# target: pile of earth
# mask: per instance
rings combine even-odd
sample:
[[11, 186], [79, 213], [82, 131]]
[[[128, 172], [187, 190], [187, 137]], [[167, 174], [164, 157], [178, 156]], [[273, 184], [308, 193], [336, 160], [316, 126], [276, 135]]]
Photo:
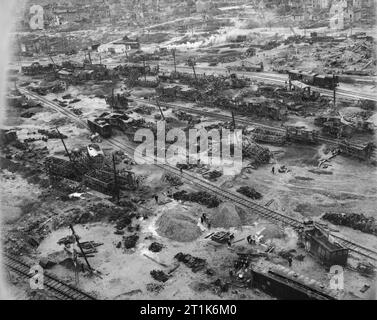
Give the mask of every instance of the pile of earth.
[[188, 242], [192, 241], [196, 239], [201, 235], [201, 231], [197, 224], [197, 221], [188, 215], [183, 213], [179, 213], [174, 211], [170, 211], [161, 215], [158, 219], [156, 223], [157, 231], [160, 235], [175, 241], [184, 242]]
[[286, 235], [283, 229], [280, 227], [276, 225], [272, 224], [269, 224], [262, 227], [260, 227], [260, 229], [264, 228], [264, 229], [261, 233], [262, 236], [263, 234], [263, 238], [264, 240], [271, 239], [281, 239], [286, 237]]
[[218, 208], [215, 214], [212, 215], [211, 220], [211, 225], [216, 228], [220, 227], [225, 228], [238, 227], [242, 225], [240, 216], [239, 215], [234, 205], [230, 203], [222, 203]]

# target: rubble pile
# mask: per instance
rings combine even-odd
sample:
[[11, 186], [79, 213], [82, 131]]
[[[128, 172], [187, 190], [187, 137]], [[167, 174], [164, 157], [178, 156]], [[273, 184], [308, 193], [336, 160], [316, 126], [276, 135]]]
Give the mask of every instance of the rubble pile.
[[199, 203], [199, 204], [207, 206], [207, 208], [213, 208], [218, 207], [221, 202], [216, 196], [214, 196], [207, 192], [203, 191], [188, 193], [184, 190], [183, 190], [173, 194], [173, 199], [183, 201], [187, 201]]
[[162, 284], [152, 283], [148, 283], [146, 286], [147, 291], [151, 292], [155, 292], [153, 293], [158, 294], [163, 290], [164, 286]]
[[367, 217], [362, 214], [354, 213], [342, 213], [326, 212], [322, 218], [336, 225], [339, 225], [349, 227], [353, 229], [363, 231], [361, 232], [377, 235], [377, 225], [376, 220], [372, 217]]
[[124, 246], [126, 249], [130, 249], [135, 247], [137, 242], [139, 238], [140, 237], [136, 234], [133, 234], [133, 235], [125, 237], [123, 237], [123, 240]]
[[152, 277], [156, 280], [160, 282], [166, 282], [169, 278], [169, 276], [164, 272], [160, 270], [152, 270], [150, 273]]
[[180, 177], [176, 175], [168, 173], [166, 173], [163, 178], [163, 180], [169, 183], [170, 185], [175, 186], [179, 186], [183, 185], [183, 183]]
[[262, 194], [258, 192], [253, 188], [248, 186], [243, 186], [236, 190], [238, 192], [252, 199], [257, 200], [262, 198]]
[[181, 252], [177, 253], [174, 258], [178, 260], [180, 262], [182, 262], [188, 267], [195, 273], [199, 271], [204, 269], [206, 266], [206, 260], [201, 258], [195, 257], [189, 254], [185, 254]]
[[243, 143], [243, 147], [242, 151], [243, 153], [243, 157], [248, 158], [252, 160], [252, 164], [258, 167], [259, 165], [269, 163], [270, 159], [271, 159], [272, 155], [269, 149], [265, 147], [263, 147], [255, 143], [249, 142], [251, 141], [244, 140]]
[[52, 182], [51, 184], [53, 188], [62, 193], [64, 193], [62, 197], [65, 195], [67, 198], [63, 198], [61, 199], [65, 201], [68, 197], [69, 194], [76, 193], [80, 193], [85, 192], [86, 187], [80, 183], [78, 182], [63, 178], [60, 179], [52, 179], [51, 178]]
[[45, 136], [49, 139], [66, 139], [69, 138], [65, 135], [60, 133], [60, 134], [56, 131], [51, 131], [42, 129], [38, 129], [38, 133], [39, 133]]
[[108, 205], [101, 203], [97, 203], [90, 206], [84, 209], [79, 208], [75, 207], [68, 210], [63, 217], [56, 217], [53, 221], [54, 229], [56, 229], [69, 226], [71, 224], [83, 224], [93, 222], [98, 222], [102, 221], [115, 222], [116, 224], [115, 226], [117, 230], [121, 230], [130, 224], [132, 219], [136, 216], [134, 212], [135, 206], [132, 202], [128, 202], [130, 203], [124, 207], [120, 207], [112, 205]]
[[155, 109], [154, 107], [149, 107], [144, 105], [142, 106], [141, 106], [133, 110], [135, 112], [139, 114], [147, 115], [151, 115], [152, 113]]
[[153, 242], [149, 247], [148, 249], [153, 252], [160, 252], [162, 250], [163, 246], [163, 245], [157, 242]]

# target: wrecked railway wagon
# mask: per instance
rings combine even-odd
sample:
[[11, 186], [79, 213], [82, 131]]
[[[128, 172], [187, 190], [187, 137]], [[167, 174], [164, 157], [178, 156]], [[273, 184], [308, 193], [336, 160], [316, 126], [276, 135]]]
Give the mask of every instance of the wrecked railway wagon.
[[288, 73], [289, 79], [290, 81], [294, 81], [296, 80], [304, 83], [310, 85], [331, 90], [334, 90], [339, 84], [339, 77], [334, 75], [322, 75], [314, 73], [308, 73], [297, 70], [289, 70]]
[[99, 170], [85, 174], [83, 178], [83, 182], [87, 187], [105, 194], [109, 194], [112, 195], [114, 191], [114, 176], [111, 174], [105, 171]]
[[263, 128], [258, 127], [253, 130], [252, 135], [254, 141], [257, 142], [273, 144], [278, 145], [283, 145], [286, 141], [286, 135], [285, 135], [280, 132]]
[[54, 176], [63, 177], [69, 179], [73, 179], [77, 178], [77, 174], [74, 166], [73, 163], [67, 160], [59, 158], [53, 157], [47, 157], [45, 160], [45, 165], [47, 172], [49, 176]]
[[348, 156], [356, 158], [360, 160], [369, 160], [372, 156], [375, 146], [373, 143], [369, 143], [365, 145], [358, 145], [350, 144], [348, 141], [344, 140], [340, 142], [337, 144], [340, 153]]
[[276, 120], [283, 121], [287, 119], [288, 114], [288, 110], [287, 106], [280, 103], [275, 103], [271, 104], [267, 102], [257, 102], [252, 98], [245, 98], [242, 104], [236, 106], [235, 109], [240, 113], [247, 114], [251, 114], [263, 117], [267, 117]]
[[271, 264], [261, 266], [257, 265], [251, 266], [251, 270], [249, 276], [251, 287], [257, 288], [279, 299], [290, 300], [336, 300], [336, 295], [332, 290], [328, 289], [322, 284], [305, 276], [298, 274], [292, 270], [279, 265]]
[[286, 129], [286, 136], [287, 140], [302, 143], [318, 143], [319, 133], [319, 132], [315, 130], [311, 130], [307, 129], [304, 127], [291, 126], [287, 126]]
[[21, 67], [21, 72], [25, 75], [29, 76], [40, 75], [54, 72], [55, 68], [54, 64], [42, 65], [36, 61], [29, 66], [25, 66]]
[[95, 170], [84, 175], [83, 179], [83, 183], [88, 187], [99, 192], [106, 194], [112, 195], [115, 191], [115, 187], [124, 190], [134, 190], [137, 188], [137, 184], [134, 173], [130, 171], [126, 171], [126, 174], [121, 174], [117, 173], [115, 179], [114, 173], [109, 171], [101, 170]]
[[97, 133], [101, 135], [102, 137], [107, 138], [111, 137], [112, 133], [112, 126], [106, 121], [102, 119], [96, 118], [97, 119], [87, 120], [87, 122], [89, 127], [91, 131]]

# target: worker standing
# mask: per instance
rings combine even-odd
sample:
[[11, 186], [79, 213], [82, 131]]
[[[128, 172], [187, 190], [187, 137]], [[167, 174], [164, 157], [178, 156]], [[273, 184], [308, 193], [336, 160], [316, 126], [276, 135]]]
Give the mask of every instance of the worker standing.
[[158, 195], [155, 194], [154, 197], [155, 200], [158, 205]]
[[275, 167], [273, 166], [271, 170], [272, 174], [275, 174]]
[[292, 258], [290, 255], [287, 260], [288, 260], [289, 267], [292, 267]]

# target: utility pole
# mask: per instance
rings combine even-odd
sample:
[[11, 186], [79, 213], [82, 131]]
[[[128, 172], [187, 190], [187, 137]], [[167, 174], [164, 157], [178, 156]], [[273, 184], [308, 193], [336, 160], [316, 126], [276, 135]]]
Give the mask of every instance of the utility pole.
[[174, 72], [177, 73], [176, 66], [176, 48], [174, 48], [171, 50], [172, 52], [174, 63]]
[[156, 100], [156, 103], [160, 111], [163, 121], [165, 121], [165, 118], [160, 105], [158, 100]]
[[113, 163], [114, 179], [114, 198], [118, 199], [117, 200], [117, 203], [119, 203], [120, 198], [120, 194], [118, 185], [116, 169], [115, 159], [115, 155], [113, 153], [112, 157]]
[[74, 237], [75, 237], [76, 242], [82, 254], [89, 269], [92, 274], [93, 272], [93, 270], [88, 261], [85, 253], [79, 241], [79, 239], [76, 233], [75, 232], [73, 227], [71, 223], [70, 226], [69, 226], [72, 232]]
[[232, 111], [232, 124], [234, 131], [236, 127], [235, 120], [234, 111]]
[[333, 72], [333, 97], [334, 109], [336, 105], [336, 84], [335, 79], [335, 75]]
[[64, 147], [68, 157], [70, 161], [71, 162], [73, 163], [71, 156], [66, 146], [63, 138], [61, 134], [58, 129], [57, 127], [56, 130], [58, 133]]
[[145, 55], [143, 55], [143, 59], [144, 73], [144, 79], [146, 83], [146, 66]]

